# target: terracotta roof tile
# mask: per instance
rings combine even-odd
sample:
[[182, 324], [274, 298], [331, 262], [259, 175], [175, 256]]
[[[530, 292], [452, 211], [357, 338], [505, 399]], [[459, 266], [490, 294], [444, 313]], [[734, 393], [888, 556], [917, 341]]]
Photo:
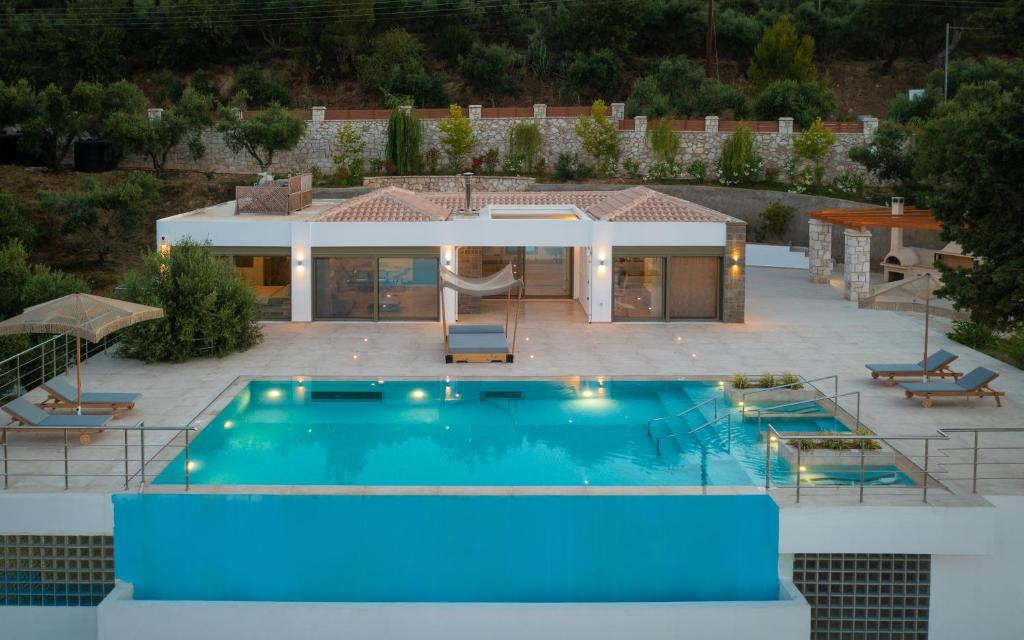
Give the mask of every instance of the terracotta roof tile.
[[[615, 222], [735, 222], [739, 220], [698, 204], [643, 187], [638, 187], [613, 191], [541, 191], [519, 192], [476, 192], [472, 194], [472, 209], [477, 210], [486, 205], [575, 205], [593, 218]], [[464, 205], [464, 194], [457, 192], [414, 192], [396, 187], [386, 187], [338, 204], [317, 216], [314, 221], [351, 222], [396, 222], [435, 221], [447, 219], [452, 212], [461, 210]]]

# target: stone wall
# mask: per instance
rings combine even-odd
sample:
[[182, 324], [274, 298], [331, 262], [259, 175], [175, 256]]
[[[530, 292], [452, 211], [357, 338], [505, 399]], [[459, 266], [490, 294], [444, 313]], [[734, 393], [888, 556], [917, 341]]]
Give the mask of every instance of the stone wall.
[[[433, 175], [429, 176], [375, 176], [363, 178], [363, 185], [371, 189], [393, 186], [414, 191], [439, 192], [463, 192], [465, 187], [464, 178], [460, 176], [452, 176]], [[492, 192], [529, 191], [536, 182], [535, 178], [515, 176], [489, 176], [473, 175], [472, 180], [472, 188], [474, 192]]]
[[726, 224], [726, 236], [724, 278], [722, 289], [722, 321], [729, 323], [744, 323], [745, 313], [746, 224], [737, 222]]
[[[273, 167], [274, 172], [318, 170], [332, 172], [337, 133], [346, 124], [350, 124], [360, 135], [365, 146], [364, 156], [367, 160], [384, 158], [387, 119], [328, 120], [324, 107], [314, 107], [307, 122], [307, 131], [296, 149], [276, 155]], [[577, 116], [549, 116], [547, 105], [533, 105], [533, 117], [484, 117], [488, 111], [472, 104], [467, 111], [478, 141], [473, 155], [480, 155], [493, 148], [504, 158], [508, 150], [509, 131], [519, 122], [537, 122], [545, 139], [542, 154], [550, 169], [561, 152], [577, 153], [586, 159], [575, 131]], [[253, 160], [244, 153], [231, 153], [216, 130], [209, 130], [202, 135], [207, 154], [197, 162], [191, 159], [184, 144], [171, 151], [167, 166], [171, 169], [209, 171], [232, 173], [254, 173], [258, 170]], [[679, 162], [684, 167], [698, 159], [704, 159], [713, 175], [713, 165], [730, 133], [716, 116], [708, 116], [702, 131], [678, 131], [681, 147]], [[756, 123], [754, 136], [756, 149], [764, 157], [766, 167], [780, 168], [792, 155], [792, 141], [800, 133], [793, 133], [792, 118], [780, 118], [778, 122]], [[647, 121], [642, 116], [629, 120], [622, 119], [623, 103], [612, 103], [612, 120], [619, 129], [623, 160], [635, 159], [644, 173], [655, 161], [646, 142]], [[848, 159], [848, 148], [871, 139], [877, 126], [877, 118], [863, 116], [863, 131], [852, 133], [837, 133], [838, 141], [826, 159], [827, 177], [831, 178], [844, 172], [857, 170], [857, 165]], [[423, 151], [434, 148], [441, 152], [439, 118], [423, 118]], [[125, 159], [122, 166], [150, 166], [143, 156]], [[150, 117], [160, 117], [160, 110], [154, 108]], [[855, 123], [847, 129], [860, 129]]]

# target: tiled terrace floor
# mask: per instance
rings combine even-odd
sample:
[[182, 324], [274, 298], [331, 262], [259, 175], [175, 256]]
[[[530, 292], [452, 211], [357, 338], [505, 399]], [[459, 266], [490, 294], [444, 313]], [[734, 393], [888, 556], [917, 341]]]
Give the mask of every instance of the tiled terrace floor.
[[[299, 375], [329, 377], [463, 376], [468, 377], [597, 375], [614, 376], [685, 376], [792, 371], [808, 378], [839, 374], [841, 392], [862, 392], [861, 420], [881, 435], [925, 435], [943, 427], [1024, 427], [1024, 372], [950, 341], [934, 326], [929, 349], [945, 348], [959, 354], [959, 371], [982, 365], [1002, 373], [993, 386], [1007, 392], [1002, 409], [991, 400], [938, 400], [930, 410], [904, 397], [900, 390], [870, 380], [863, 363], [871, 361], [917, 361], [922, 351], [923, 319], [895, 312], [862, 310], [842, 299], [838, 281], [829, 286], [809, 284], [803, 271], [750, 267], [747, 282], [747, 322], [743, 325], [711, 323], [587, 324], [582, 310], [572, 302], [528, 302], [520, 327], [518, 355], [515, 364], [444, 365], [441, 355], [440, 323], [327, 323], [266, 325], [264, 343], [247, 352], [220, 359], [195, 360], [184, 364], [147, 364], [101, 356], [83, 366], [83, 378], [88, 389], [143, 392], [139, 405], [121, 424], [183, 425], [227, 402], [225, 391], [239, 376], [288, 377]], [[25, 443], [60, 454], [60, 435], [10, 434], [11, 450], [26, 451]], [[60, 489], [63, 479], [18, 478], [11, 481], [12, 490]], [[1024, 480], [984, 484], [984, 489], [998, 493], [1024, 493]], [[73, 441], [74, 455], [82, 457], [120, 455], [117, 449], [90, 448]], [[72, 480], [72, 490], [111, 490], [112, 481]], [[902, 451], [918, 460], [924, 446], [916, 443], [901, 444]], [[109, 432], [96, 437], [98, 443], [119, 445], [121, 436]], [[1023, 479], [1024, 464], [1000, 469]], [[1015, 451], [1007, 459], [1024, 460], [1024, 451]], [[1018, 434], [1012, 444], [1024, 444], [1024, 434]]]

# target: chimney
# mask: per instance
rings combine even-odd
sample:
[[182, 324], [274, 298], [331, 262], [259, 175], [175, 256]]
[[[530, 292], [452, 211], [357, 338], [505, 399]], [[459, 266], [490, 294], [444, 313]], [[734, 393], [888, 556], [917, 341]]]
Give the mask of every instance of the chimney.
[[471, 199], [472, 195], [472, 178], [474, 174], [471, 172], [465, 172], [463, 173], [465, 192], [465, 212], [467, 215], [472, 213]]
[[[890, 254], [899, 254], [903, 247], [903, 228], [892, 227], [890, 230]], [[891, 215], [894, 217], [902, 216], [904, 211], [904, 197], [893, 196], [891, 200]]]

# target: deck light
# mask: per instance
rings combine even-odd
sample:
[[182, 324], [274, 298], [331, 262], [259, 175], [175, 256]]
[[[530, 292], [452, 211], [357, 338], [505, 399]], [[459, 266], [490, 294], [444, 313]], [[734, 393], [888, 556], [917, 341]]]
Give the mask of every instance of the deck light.
[[775, 443], [779, 440], [778, 439], [777, 436], [772, 435], [771, 437], [770, 435], [770, 442]]
[[530, 354], [529, 357], [530, 359], [534, 359], [534, 354]]
[[378, 378], [377, 383], [380, 384], [384, 384], [384, 382], [385, 382], [383, 378]]
[[445, 381], [446, 383], [450, 383], [451, 379], [450, 376], [446, 375], [445, 377]]
[[676, 339], [677, 342], [682, 342], [683, 338], [681, 336], [677, 336]]
[[691, 353], [691, 357], [692, 359], [696, 359], [697, 358], [697, 354], [695, 353]]
[[807, 471], [807, 467], [802, 465], [799, 467], [799, 471], [801, 472], [805, 472]]
[[355, 360], [358, 359], [358, 355], [357, 353], [353, 353], [352, 358], [353, 359]]
[[368, 343], [368, 337], [363, 337], [363, 341], [364, 343]]

